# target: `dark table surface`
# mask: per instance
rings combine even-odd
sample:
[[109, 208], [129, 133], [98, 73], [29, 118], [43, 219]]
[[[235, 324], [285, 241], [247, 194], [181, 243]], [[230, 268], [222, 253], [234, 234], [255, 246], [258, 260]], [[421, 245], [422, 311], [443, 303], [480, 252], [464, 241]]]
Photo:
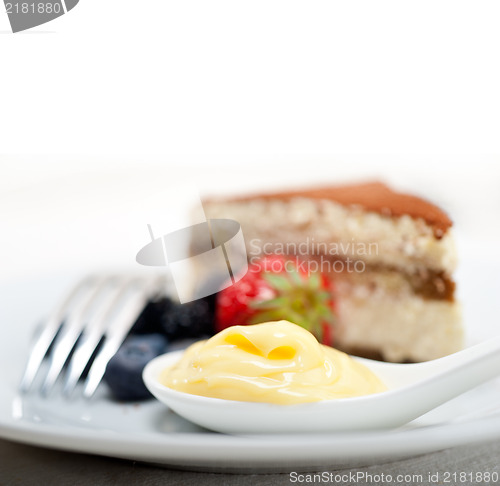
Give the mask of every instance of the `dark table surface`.
[[[227, 474], [207, 473], [172, 470], [134, 462], [103, 457], [52, 450], [12, 442], [0, 439], [0, 486], [24, 485], [29, 486], [57, 486], [61, 485], [82, 486], [142, 485], [146, 486], [191, 485], [231, 485], [246, 486], [263, 484], [276, 485], [307, 484], [307, 478], [303, 477], [304, 482], [292, 481], [290, 474]], [[319, 473], [331, 472], [335, 475], [347, 475], [351, 473], [351, 479], [340, 484], [360, 484], [381, 485], [390, 484], [383, 478], [392, 475], [392, 484], [434, 484], [428, 477], [438, 480], [435, 484], [500, 484], [500, 479], [486, 481], [484, 473], [493, 473], [500, 474], [500, 440], [496, 442], [464, 446], [424, 455], [409, 459], [347, 470], [337, 470], [326, 468]], [[358, 480], [353, 482], [352, 476], [359, 473]], [[398, 475], [408, 475], [399, 481]], [[339, 484], [324, 481], [320, 484]], [[460, 472], [469, 475], [460, 477]], [[308, 475], [314, 473], [302, 473]]]

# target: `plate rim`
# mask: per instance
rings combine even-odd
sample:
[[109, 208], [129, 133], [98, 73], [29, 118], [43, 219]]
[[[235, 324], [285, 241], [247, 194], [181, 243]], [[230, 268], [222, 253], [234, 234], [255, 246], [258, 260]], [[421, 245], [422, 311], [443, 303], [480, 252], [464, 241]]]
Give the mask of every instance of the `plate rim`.
[[[311, 465], [327, 464], [364, 463], [368, 460], [395, 460], [467, 444], [486, 442], [500, 438], [500, 414], [475, 417], [466, 421], [454, 421], [431, 424], [420, 427], [405, 427], [389, 430], [356, 433], [268, 435], [250, 436], [197, 432], [150, 433], [127, 435], [115, 430], [108, 431], [72, 424], [58, 425], [17, 420], [11, 415], [0, 417], [0, 437], [22, 443], [62, 450], [135, 460], [152, 463], [193, 468], [198, 467], [208, 470], [214, 467], [218, 470], [231, 468], [237, 471], [249, 467], [256, 469], [298, 470]], [[0, 394], [0, 404], [9, 410], [16, 395], [13, 373], [0, 374], [0, 387], [7, 392]], [[7, 336], [9, 331], [6, 326], [1, 326], [0, 335]], [[25, 330], [33, 327], [35, 323], [22, 321]], [[33, 276], [33, 280], [43, 281], [48, 275]], [[0, 353], [0, 365], [5, 363], [4, 353]], [[16, 364], [22, 367], [24, 360], [22, 356]], [[2, 285], [9, 284], [4, 281], [0, 281]]]

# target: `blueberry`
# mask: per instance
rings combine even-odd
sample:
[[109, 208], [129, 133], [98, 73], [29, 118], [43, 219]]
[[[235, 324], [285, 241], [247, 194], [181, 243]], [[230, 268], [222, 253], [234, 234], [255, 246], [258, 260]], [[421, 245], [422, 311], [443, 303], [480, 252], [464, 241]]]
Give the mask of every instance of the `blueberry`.
[[128, 401], [145, 399], [152, 397], [144, 384], [142, 378], [142, 372], [147, 363], [167, 350], [167, 340], [163, 335], [157, 334], [145, 334], [143, 335], [132, 335], [127, 338], [112, 359], [108, 363], [104, 377], [114, 397], [118, 400]]

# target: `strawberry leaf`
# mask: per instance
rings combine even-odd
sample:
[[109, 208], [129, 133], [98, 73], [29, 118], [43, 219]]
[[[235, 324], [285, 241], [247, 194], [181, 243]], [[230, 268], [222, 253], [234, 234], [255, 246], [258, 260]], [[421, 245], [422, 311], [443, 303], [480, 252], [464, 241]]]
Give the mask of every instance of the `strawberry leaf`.
[[294, 268], [290, 268], [292, 269], [288, 269], [288, 274], [292, 283], [297, 286], [302, 286], [304, 282], [303, 281], [300, 275], [296, 269]]
[[281, 291], [287, 291], [292, 290], [293, 287], [291, 283], [285, 276], [269, 273], [264, 273], [262, 277], [267, 282], [275, 289]]
[[289, 300], [285, 297], [278, 297], [273, 299], [253, 302], [250, 305], [251, 308], [264, 310], [266, 309], [279, 308], [285, 306]]
[[310, 285], [308, 285], [311, 290], [320, 290], [321, 280], [319, 275], [315, 273], [310, 276], [308, 283]]

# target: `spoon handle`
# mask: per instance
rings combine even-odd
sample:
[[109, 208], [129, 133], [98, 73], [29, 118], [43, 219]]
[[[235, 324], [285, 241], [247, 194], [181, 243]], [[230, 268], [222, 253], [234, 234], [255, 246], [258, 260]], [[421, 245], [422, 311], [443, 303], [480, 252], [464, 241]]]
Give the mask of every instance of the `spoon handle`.
[[424, 372], [421, 376], [421, 381], [414, 386], [412, 392], [416, 394], [415, 398], [419, 397], [425, 411], [457, 396], [495, 377], [500, 375], [500, 335], [479, 344], [442, 358], [417, 365]]
[[500, 374], [500, 336], [497, 336], [453, 354], [425, 363], [432, 372], [443, 372], [452, 371], [460, 369], [473, 368], [480, 373], [477, 375], [481, 382], [486, 381]]

